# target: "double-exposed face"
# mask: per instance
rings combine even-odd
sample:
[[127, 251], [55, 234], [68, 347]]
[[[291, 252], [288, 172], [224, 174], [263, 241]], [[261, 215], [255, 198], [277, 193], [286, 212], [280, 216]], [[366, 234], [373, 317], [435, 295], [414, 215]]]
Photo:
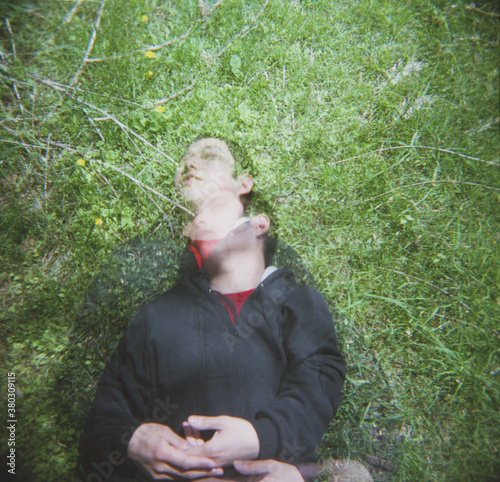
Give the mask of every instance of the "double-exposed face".
[[219, 240], [227, 236], [235, 227], [237, 223], [243, 215], [243, 207], [238, 195], [230, 190], [220, 191], [212, 196], [205, 199], [199, 207], [193, 220], [185, 229], [185, 235], [194, 240], [206, 241]]
[[236, 179], [233, 177], [234, 161], [227, 145], [222, 141], [215, 139], [201, 139], [190, 146], [181, 160], [181, 164], [175, 175], [176, 186], [186, 201], [196, 208], [196, 214], [194, 220], [184, 229], [184, 234], [193, 240], [206, 241], [221, 240], [234, 230], [244, 211], [241, 196], [250, 192], [253, 186], [252, 178], [248, 175], [242, 175]]
[[211, 198], [221, 191], [231, 191], [237, 193], [240, 187], [239, 181], [233, 178], [234, 160], [226, 144], [216, 139], [201, 139], [190, 146], [181, 160], [181, 164], [175, 175], [175, 183], [177, 188], [183, 196], [185, 200], [196, 207], [200, 206], [204, 200]]

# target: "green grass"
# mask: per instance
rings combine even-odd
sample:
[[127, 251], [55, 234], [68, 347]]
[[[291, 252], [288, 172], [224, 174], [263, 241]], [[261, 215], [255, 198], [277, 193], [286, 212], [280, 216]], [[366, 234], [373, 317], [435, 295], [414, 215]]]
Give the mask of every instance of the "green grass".
[[[364, 459], [367, 454], [394, 464], [393, 472], [373, 472], [376, 480], [492, 480], [499, 475], [500, 280], [498, 227], [500, 223], [499, 110], [499, 18], [493, 2], [469, 7], [466, 2], [418, 1], [224, 1], [203, 19], [194, 1], [107, 0], [90, 57], [106, 60], [81, 65], [102, 2], [84, 1], [66, 23], [72, 1], [6, 2], [1, 8], [1, 35], [0, 82], [1, 196], [0, 265], [2, 377], [13, 370], [17, 376], [18, 397], [17, 468], [22, 480], [75, 480], [80, 428], [108, 353], [127, 320], [90, 327], [79, 325], [77, 310], [93, 278], [118, 246], [140, 233], [149, 233], [162, 218], [182, 222], [182, 211], [101, 162], [112, 165], [174, 200], [174, 163], [151, 145], [178, 161], [185, 147], [201, 134], [224, 138], [248, 158], [261, 203], [271, 209], [274, 234], [300, 252], [326, 298], [346, 315], [337, 328], [349, 366], [346, 399], [321, 446], [320, 454]], [[174, 40], [147, 59], [145, 48]], [[2, 455], [8, 445], [1, 438]]]

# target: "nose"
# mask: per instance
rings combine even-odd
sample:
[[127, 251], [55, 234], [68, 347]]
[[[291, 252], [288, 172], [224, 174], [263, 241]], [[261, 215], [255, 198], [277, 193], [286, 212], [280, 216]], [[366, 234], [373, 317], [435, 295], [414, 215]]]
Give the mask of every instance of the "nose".
[[207, 225], [208, 223], [205, 215], [202, 211], [201, 213], [198, 213], [193, 220], [193, 224], [197, 227], [201, 227]]
[[185, 163], [187, 170], [194, 169], [198, 169], [198, 164], [194, 158], [189, 158]]

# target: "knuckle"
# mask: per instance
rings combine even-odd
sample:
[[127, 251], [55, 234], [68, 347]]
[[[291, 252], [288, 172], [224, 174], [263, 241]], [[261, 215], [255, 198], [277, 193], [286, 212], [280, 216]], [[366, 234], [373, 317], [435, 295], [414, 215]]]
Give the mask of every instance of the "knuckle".
[[153, 449], [152, 454], [153, 463], [156, 465], [159, 465], [161, 460], [164, 458], [165, 454], [162, 446], [157, 446]]

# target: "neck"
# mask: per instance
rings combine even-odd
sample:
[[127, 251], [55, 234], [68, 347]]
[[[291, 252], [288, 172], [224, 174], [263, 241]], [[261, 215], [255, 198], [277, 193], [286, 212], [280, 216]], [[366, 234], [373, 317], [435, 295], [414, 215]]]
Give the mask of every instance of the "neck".
[[212, 288], [223, 293], [232, 293], [246, 291], [256, 288], [265, 270], [264, 254], [251, 249], [247, 251], [239, 251], [228, 253], [216, 263], [216, 268], [208, 269], [207, 274], [209, 279], [209, 283]]

